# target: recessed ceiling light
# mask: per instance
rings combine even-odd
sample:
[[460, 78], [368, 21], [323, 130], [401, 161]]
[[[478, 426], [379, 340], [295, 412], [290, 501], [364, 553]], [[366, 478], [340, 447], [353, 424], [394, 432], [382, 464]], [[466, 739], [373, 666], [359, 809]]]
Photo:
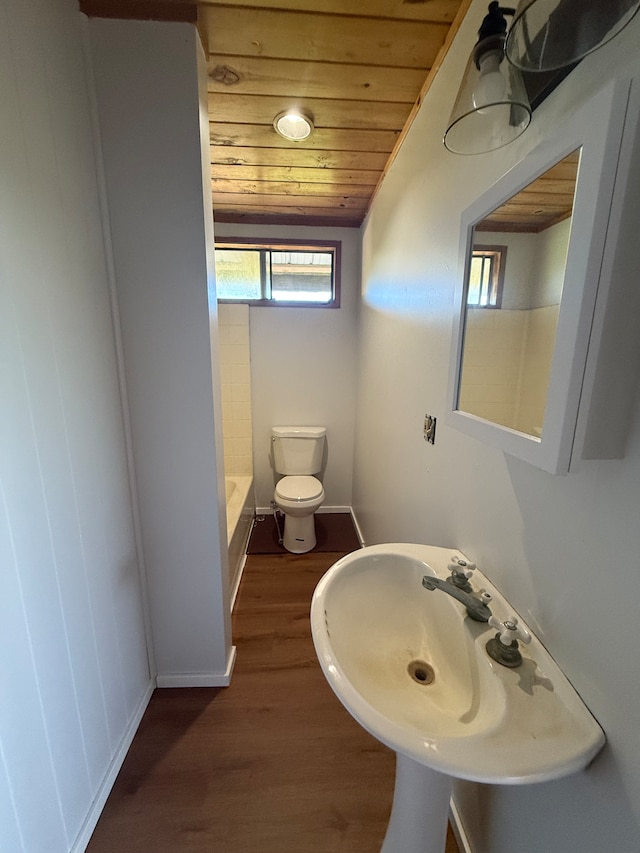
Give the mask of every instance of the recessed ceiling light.
[[314, 128], [313, 121], [309, 115], [298, 110], [288, 110], [277, 115], [273, 123], [275, 130], [284, 138], [291, 141], [302, 141], [308, 138], [311, 134]]

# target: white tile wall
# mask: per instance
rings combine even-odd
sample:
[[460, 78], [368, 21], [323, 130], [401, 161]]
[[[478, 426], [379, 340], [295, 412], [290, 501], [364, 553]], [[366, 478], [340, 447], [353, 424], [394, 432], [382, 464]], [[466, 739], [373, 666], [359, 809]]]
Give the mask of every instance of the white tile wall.
[[558, 313], [558, 305], [529, 310], [487, 309], [470, 309], [467, 314], [467, 324], [465, 334], [465, 355], [460, 402], [461, 409], [492, 421], [537, 435], [542, 427]]
[[220, 303], [218, 317], [221, 374], [222, 380], [222, 404], [225, 470], [226, 474], [237, 474], [250, 475], [253, 469], [252, 452], [252, 427], [249, 316], [249, 305], [232, 305]]
[[465, 349], [460, 406], [463, 410], [502, 424], [513, 425], [516, 415], [523, 342], [526, 338], [526, 311], [483, 309], [468, 310], [465, 337]]

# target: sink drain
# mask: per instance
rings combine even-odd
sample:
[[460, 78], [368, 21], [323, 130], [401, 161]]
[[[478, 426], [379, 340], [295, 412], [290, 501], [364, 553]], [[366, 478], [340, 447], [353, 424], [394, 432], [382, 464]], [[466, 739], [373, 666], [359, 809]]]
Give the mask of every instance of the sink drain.
[[422, 685], [429, 685], [433, 683], [435, 679], [435, 673], [432, 666], [424, 661], [419, 660], [415, 660], [410, 662], [407, 669], [409, 674], [413, 680]]

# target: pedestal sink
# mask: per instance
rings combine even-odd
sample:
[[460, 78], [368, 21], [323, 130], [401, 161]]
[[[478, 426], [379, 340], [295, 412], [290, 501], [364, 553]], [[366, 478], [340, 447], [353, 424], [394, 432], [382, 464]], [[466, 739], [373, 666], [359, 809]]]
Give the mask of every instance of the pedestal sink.
[[[446, 579], [451, 556], [465, 559], [459, 551], [424, 545], [393, 544], [366, 547], [339, 560], [323, 577], [315, 590], [311, 610], [311, 628], [317, 656], [328, 682], [344, 706], [365, 729], [397, 753], [396, 782], [393, 807], [382, 853], [440, 853], [444, 850], [449, 797], [453, 778], [500, 784], [523, 784], [560, 778], [586, 767], [605, 743], [604, 734], [563, 673], [535, 636], [523, 651], [523, 665], [512, 670], [493, 661], [484, 649], [487, 641], [495, 636], [495, 629], [469, 618], [463, 606], [440, 590], [427, 591], [421, 581], [426, 574]], [[476, 570], [472, 584], [491, 593], [491, 611], [502, 621], [515, 612], [482, 573]]]

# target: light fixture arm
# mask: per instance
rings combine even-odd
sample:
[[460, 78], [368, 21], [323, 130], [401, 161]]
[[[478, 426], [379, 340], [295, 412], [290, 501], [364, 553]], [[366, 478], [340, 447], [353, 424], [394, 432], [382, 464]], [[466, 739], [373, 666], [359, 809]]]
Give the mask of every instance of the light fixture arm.
[[483, 20], [478, 32], [478, 40], [473, 50], [473, 58], [476, 66], [480, 71], [480, 62], [487, 52], [499, 52], [502, 60], [504, 53], [504, 47], [506, 39], [507, 27], [505, 15], [514, 16], [516, 9], [509, 7], [500, 7], [498, 0], [494, 0], [489, 5], [487, 14]]
[[478, 33], [478, 40], [480, 41], [489, 36], [500, 34], [506, 34], [507, 28], [507, 23], [505, 15], [511, 16], [515, 15], [515, 8], [507, 7], [501, 7], [496, 0], [492, 0], [488, 8], [488, 13], [483, 20]]

